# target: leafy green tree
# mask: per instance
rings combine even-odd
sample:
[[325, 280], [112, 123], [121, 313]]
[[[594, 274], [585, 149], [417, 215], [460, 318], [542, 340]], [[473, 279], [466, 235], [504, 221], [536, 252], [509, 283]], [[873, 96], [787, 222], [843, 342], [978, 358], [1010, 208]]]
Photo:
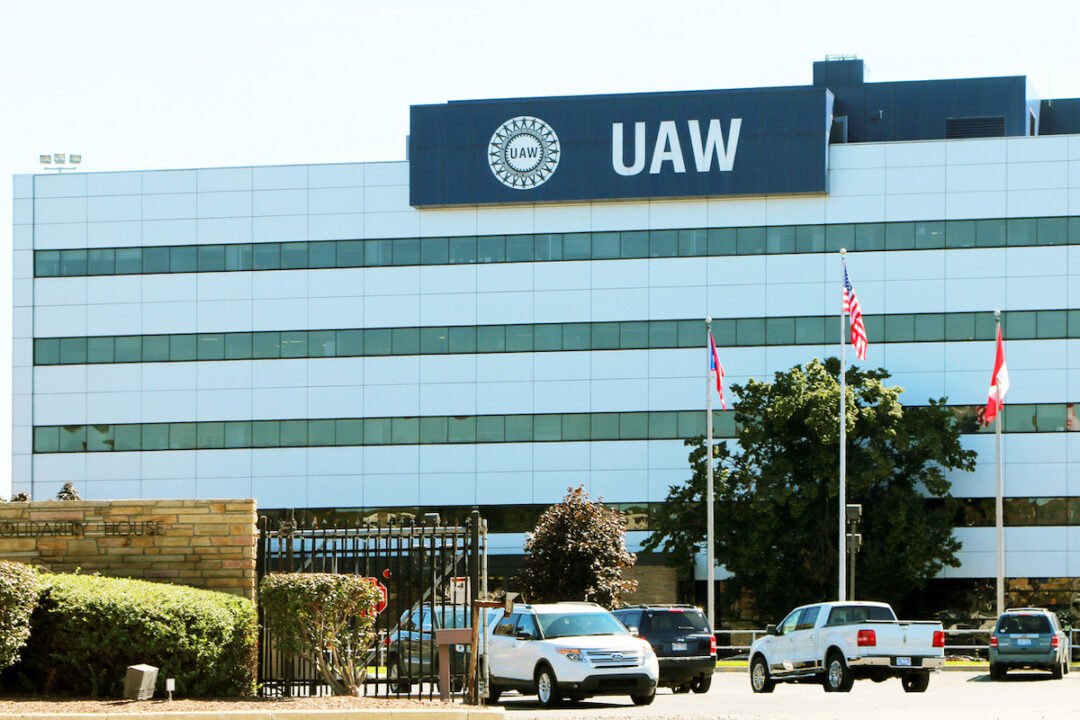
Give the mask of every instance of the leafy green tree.
[[[793, 606], [835, 598], [837, 583], [839, 412], [839, 360], [829, 357], [776, 373], [772, 383], [751, 380], [744, 386], [732, 386], [739, 399], [735, 406], [738, 452], [731, 452], [725, 442], [714, 446], [716, 487], [715, 558], [734, 576], [727, 585], [737, 593], [749, 592], [762, 620], [777, 620]], [[902, 407], [899, 398], [903, 388], [886, 386], [887, 371], [847, 369], [847, 503], [861, 503], [863, 546], [856, 563], [857, 596], [898, 603], [946, 566], [956, 567], [960, 544], [952, 535], [955, 508], [945, 470], [973, 470], [976, 453], [962, 448], [957, 425], [943, 398], [922, 407]], [[703, 438], [688, 441], [693, 476], [687, 485], [672, 487], [643, 549], [673, 552], [673, 565], [689, 569], [695, 547], [704, 541], [706, 455]]]
[[570, 489], [562, 502], [548, 508], [540, 518], [534, 531], [528, 535], [525, 545], [526, 558], [523, 579], [528, 599], [533, 602], [552, 602], [572, 600], [595, 602], [609, 608], [618, 607], [621, 594], [636, 590], [636, 581], [623, 579], [623, 572], [634, 565], [637, 557], [626, 550], [623, 517], [616, 509], [605, 507], [600, 500], [591, 501], [583, 486]]

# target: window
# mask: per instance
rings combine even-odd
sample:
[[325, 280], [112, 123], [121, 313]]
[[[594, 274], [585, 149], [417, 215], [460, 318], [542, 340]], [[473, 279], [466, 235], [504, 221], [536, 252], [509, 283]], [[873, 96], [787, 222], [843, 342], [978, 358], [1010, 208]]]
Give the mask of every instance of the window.
[[793, 611], [782, 621], [778, 627], [778, 631], [780, 635], [784, 635], [794, 631], [798, 623], [799, 618], [804, 610], [800, 608]]
[[492, 635], [510, 637], [514, 635], [513, 630], [520, 616], [517, 612], [509, 616], [505, 617], [498, 622], [492, 632]]
[[794, 630], [804, 630], [813, 629], [817, 619], [821, 606], [812, 606], [814, 607], [809, 607], [804, 610]]
[[505, 442], [531, 442], [533, 439], [533, 417], [529, 415], [514, 415], [505, 417]]
[[93, 425], [87, 427], [87, 451], [91, 452], [98, 451], [108, 451], [113, 449], [114, 438], [113, 435], [113, 426], [109, 425]]

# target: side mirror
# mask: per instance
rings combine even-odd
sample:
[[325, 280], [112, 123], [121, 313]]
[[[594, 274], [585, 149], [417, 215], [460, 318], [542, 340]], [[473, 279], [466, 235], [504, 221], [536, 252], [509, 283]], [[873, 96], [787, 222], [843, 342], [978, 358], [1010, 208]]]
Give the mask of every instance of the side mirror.
[[631, 626], [627, 628], [629, 633], [634, 636], [638, 636], [639, 632], [639, 628], [635, 626]]
[[533, 636], [530, 632], [522, 630], [518, 632], [515, 637], [519, 640], [531, 640]]
[[777, 626], [774, 624], [768, 624], [766, 627], [766, 634], [774, 636], [779, 634]]

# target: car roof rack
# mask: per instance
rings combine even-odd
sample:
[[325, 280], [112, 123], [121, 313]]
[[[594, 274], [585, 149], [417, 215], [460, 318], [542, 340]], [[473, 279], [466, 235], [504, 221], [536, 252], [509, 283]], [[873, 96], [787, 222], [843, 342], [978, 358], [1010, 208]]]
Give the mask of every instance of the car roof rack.
[[652, 608], [656, 607], [663, 608], [676, 608], [699, 609], [695, 605], [683, 603], [640, 603], [642, 604], [628, 605], [616, 609], [616, 611], [637, 608]]
[[1014, 608], [1006, 608], [1005, 612], [1035, 611], [1044, 612], [1050, 612], [1047, 608], [1037, 607], [1018, 607]]

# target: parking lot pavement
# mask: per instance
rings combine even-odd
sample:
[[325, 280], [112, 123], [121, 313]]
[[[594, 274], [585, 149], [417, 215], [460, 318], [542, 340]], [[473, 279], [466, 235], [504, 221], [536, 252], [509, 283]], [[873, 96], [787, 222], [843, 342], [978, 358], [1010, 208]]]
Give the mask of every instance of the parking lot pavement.
[[987, 673], [950, 671], [933, 675], [926, 693], [905, 693], [897, 679], [877, 683], [867, 680], [857, 682], [850, 693], [825, 693], [820, 685], [778, 685], [772, 694], [753, 695], [746, 674], [728, 672], [715, 674], [710, 693], [673, 695], [670, 690], [660, 690], [652, 706], [634, 707], [628, 697], [597, 698], [551, 710], [544, 710], [537, 705], [535, 697], [505, 694], [502, 703], [510, 720], [600, 718], [618, 718], [680, 720], [750, 720], [868, 720], [908, 720], [922, 718], [1025, 720], [1080, 718], [1080, 705], [1076, 701], [1080, 688], [1080, 672], [1075, 672], [1060, 680], [1053, 680], [1048, 673], [1011, 673], [1002, 681], [991, 681]]

